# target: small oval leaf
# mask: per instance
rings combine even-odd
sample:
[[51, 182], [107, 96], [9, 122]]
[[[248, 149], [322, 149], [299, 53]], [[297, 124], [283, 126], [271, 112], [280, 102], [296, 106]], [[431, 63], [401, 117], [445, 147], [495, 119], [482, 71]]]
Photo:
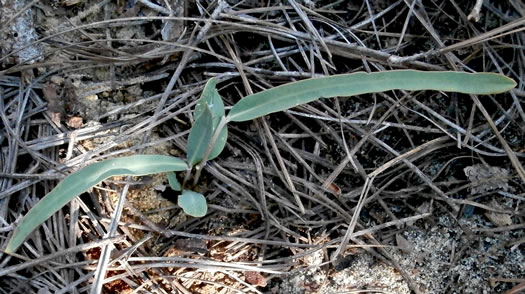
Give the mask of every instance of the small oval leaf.
[[178, 180], [175, 173], [173, 172], [168, 172], [167, 175], [169, 185], [172, 190], [176, 191], [180, 191], [182, 190], [181, 185]]
[[23, 243], [27, 236], [31, 233], [48, 218], [78, 195], [83, 193], [108, 177], [129, 175], [138, 176], [173, 171], [183, 171], [188, 169], [187, 164], [182, 160], [176, 157], [161, 155], [135, 155], [133, 156], [116, 158], [95, 163], [85, 167], [70, 175], [65, 178], [49, 193], [44, 197], [25, 215], [17, 226], [5, 250], [8, 253], [12, 253]]
[[188, 139], [187, 147], [188, 161], [189, 166], [193, 166], [201, 161], [207, 150], [209, 146], [212, 137], [213, 131], [213, 125], [212, 116], [209, 107], [205, 104], [205, 109], [202, 113], [196, 120], [194, 124], [191, 129]]
[[430, 72], [411, 70], [395, 70], [391, 71], [369, 73], [361, 72], [308, 79], [283, 85], [247, 96], [234, 105], [228, 115], [228, 121], [247, 121], [275, 112], [282, 111], [306, 103], [313, 101], [321, 97], [351, 96], [355, 95], [393, 90], [432, 90], [473, 94], [493, 94], [505, 92], [517, 86], [515, 81], [503, 75], [492, 73], [438, 72]]
[[188, 190], [184, 190], [178, 199], [178, 204], [183, 210], [187, 214], [194, 217], [202, 217], [206, 215], [207, 211], [207, 205], [205, 197], [201, 194], [193, 191]]

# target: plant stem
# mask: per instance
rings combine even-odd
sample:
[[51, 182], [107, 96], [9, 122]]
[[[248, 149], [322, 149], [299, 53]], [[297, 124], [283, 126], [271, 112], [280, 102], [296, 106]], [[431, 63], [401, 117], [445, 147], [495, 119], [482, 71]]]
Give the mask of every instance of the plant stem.
[[186, 171], [182, 184], [181, 189], [181, 191], [185, 189], [187, 181], [188, 181], [191, 174], [191, 172], [193, 169], [193, 168], [191, 165]]

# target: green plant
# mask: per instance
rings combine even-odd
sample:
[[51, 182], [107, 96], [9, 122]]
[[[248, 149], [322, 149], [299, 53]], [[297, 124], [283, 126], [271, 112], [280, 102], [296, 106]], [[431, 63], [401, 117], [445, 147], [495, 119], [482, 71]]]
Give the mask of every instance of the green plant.
[[[187, 214], [197, 217], [204, 216], [208, 210], [205, 198], [202, 194], [184, 188], [191, 172], [195, 167], [197, 171], [195, 182], [206, 161], [216, 158], [223, 150], [228, 136], [227, 123], [232, 122], [248, 121], [271, 113], [280, 111], [324, 97], [350, 96], [360, 94], [393, 90], [432, 90], [464, 93], [469, 94], [494, 94], [508, 91], [516, 85], [513, 80], [502, 75], [490, 73], [434, 72], [426, 72], [410, 70], [398, 70], [366, 74], [362, 72], [310, 79], [286, 84], [245, 97], [235, 104], [226, 117], [223, 102], [216, 89], [216, 82], [213, 78], [208, 81], [194, 111], [195, 120], [188, 138], [186, 160], [164, 155], [137, 155], [98, 162], [83, 168], [67, 177], [33, 207], [23, 218], [16, 228], [4, 252], [12, 253], [24, 242], [25, 238], [49, 217], [75, 197], [89, 189], [108, 177], [123, 175], [137, 176], [156, 173], [167, 172], [169, 184], [173, 190], [182, 191], [177, 203]], [[186, 176], [182, 186], [177, 180], [175, 171], [187, 171]]]

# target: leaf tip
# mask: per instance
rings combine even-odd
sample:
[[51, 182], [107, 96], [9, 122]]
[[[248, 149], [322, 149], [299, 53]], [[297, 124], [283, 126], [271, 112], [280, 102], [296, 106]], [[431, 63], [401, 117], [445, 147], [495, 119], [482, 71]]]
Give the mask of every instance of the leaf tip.
[[13, 253], [18, 247], [18, 246], [16, 247], [12, 247], [14, 246], [10, 243], [12, 243], [10, 240], [9, 243], [8, 243], [6, 248], [3, 251], [4, 253], [9, 254]]
[[18, 231], [18, 225], [17, 228], [15, 228], [14, 232], [8, 242], [6, 247], [3, 251], [4, 253], [11, 254], [15, 252], [22, 244], [25, 238], [25, 236], [22, 238], [20, 238], [20, 234]]

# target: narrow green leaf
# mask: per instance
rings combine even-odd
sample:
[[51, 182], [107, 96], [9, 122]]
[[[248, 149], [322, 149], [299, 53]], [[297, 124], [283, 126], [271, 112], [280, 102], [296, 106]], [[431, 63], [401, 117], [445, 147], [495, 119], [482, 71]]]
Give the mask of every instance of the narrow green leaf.
[[95, 163], [81, 169], [65, 178], [49, 193], [38, 202], [22, 219], [16, 228], [4, 252], [12, 253], [23, 243], [27, 236], [31, 233], [48, 218], [78, 195], [83, 193], [108, 177], [128, 175], [138, 176], [163, 172], [187, 170], [188, 166], [183, 160], [171, 156], [159, 155], [135, 155], [133, 156], [111, 159]]
[[206, 215], [207, 211], [207, 205], [205, 197], [201, 194], [193, 191], [188, 190], [184, 190], [178, 199], [178, 204], [183, 210], [187, 214], [194, 217], [201, 217]]
[[[225, 111], [223, 102], [216, 88], [216, 82], [215, 78], [211, 78], [206, 84], [202, 93], [200, 99], [195, 108], [194, 113], [194, 117], [198, 118], [204, 111], [206, 104], [210, 109], [212, 115], [213, 125], [213, 133], [215, 132], [218, 125], [220, 121], [225, 115]], [[227, 139], [228, 135], [228, 131], [226, 127], [224, 127], [216, 141], [208, 158], [209, 161], [217, 157], [221, 153], [225, 146]]]
[[213, 125], [212, 116], [209, 108], [206, 104], [204, 112], [197, 118], [192, 127], [188, 139], [187, 147], [188, 163], [191, 166], [193, 166], [201, 161], [207, 150], [209, 146], [212, 137], [213, 131]]
[[178, 180], [175, 173], [173, 172], [168, 172], [167, 175], [169, 185], [172, 190], [177, 191], [181, 191], [181, 185]]
[[503, 75], [492, 73], [437, 72], [428, 72], [412, 70], [396, 70], [372, 73], [361, 72], [310, 79], [290, 83], [247, 96], [234, 105], [227, 117], [228, 121], [248, 121], [272, 113], [285, 110], [299, 105], [313, 101], [321, 97], [329, 98], [339, 96], [348, 96], [393, 90], [433, 90], [451, 92], [457, 92], [469, 94], [493, 94], [505, 92], [516, 86], [515, 81]]

